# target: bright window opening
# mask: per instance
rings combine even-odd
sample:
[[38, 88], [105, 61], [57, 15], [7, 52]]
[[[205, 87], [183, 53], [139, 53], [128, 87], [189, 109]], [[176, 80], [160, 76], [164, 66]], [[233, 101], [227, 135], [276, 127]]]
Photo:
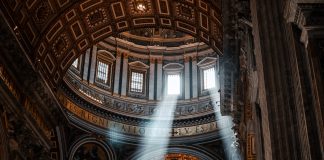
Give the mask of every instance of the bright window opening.
[[97, 80], [102, 83], [107, 83], [108, 81], [109, 65], [103, 62], [99, 61], [98, 60], [97, 73]]
[[213, 67], [208, 69], [203, 70], [203, 78], [204, 82], [203, 86], [204, 90], [209, 89], [215, 88], [215, 68]]
[[76, 68], [78, 68], [79, 59], [77, 59], [73, 62], [72, 66]]
[[131, 92], [139, 92], [139, 93], [143, 92], [144, 74], [142, 73], [135, 72], [131, 72]]
[[167, 81], [168, 81], [167, 86], [167, 94], [170, 95], [179, 95], [180, 93], [180, 75], [178, 74], [170, 74], [169, 76], [168, 74]]

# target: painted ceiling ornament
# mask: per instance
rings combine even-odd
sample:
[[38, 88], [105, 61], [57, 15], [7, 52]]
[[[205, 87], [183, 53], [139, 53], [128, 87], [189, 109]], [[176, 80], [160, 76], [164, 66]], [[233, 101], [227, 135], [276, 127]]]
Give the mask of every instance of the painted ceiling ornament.
[[44, 1], [39, 4], [39, 6], [35, 9], [34, 18], [35, 22], [38, 24], [44, 24], [48, 19], [48, 18], [52, 13], [52, 11], [47, 1]]
[[147, 8], [145, 4], [143, 3], [140, 3], [136, 4], [136, 6], [137, 10], [144, 11], [142, 12], [146, 11]]
[[134, 15], [139, 15], [148, 14], [152, 13], [152, 4], [150, 0], [132, 0], [130, 4], [131, 10]]

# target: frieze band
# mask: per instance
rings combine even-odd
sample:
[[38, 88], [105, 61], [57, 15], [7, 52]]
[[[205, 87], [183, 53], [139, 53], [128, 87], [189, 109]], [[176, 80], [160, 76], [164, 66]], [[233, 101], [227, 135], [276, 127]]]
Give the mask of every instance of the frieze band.
[[[144, 127], [146, 126], [136, 126], [118, 122], [109, 119], [104, 117], [98, 116], [88, 111], [87, 111], [74, 103], [63, 95], [62, 95], [60, 96], [59, 97], [59, 101], [68, 112], [73, 114], [80, 119], [89, 123], [111, 131], [132, 135], [139, 136], [143, 136], [148, 133], [150, 133], [150, 128]], [[170, 130], [170, 136], [173, 137], [180, 137], [197, 135], [204, 134], [219, 130], [220, 128], [217, 126], [226, 126], [226, 124], [231, 124], [226, 120], [222, 120], [222, 119], [218, 121], [214, 121], [209, 123], [184, 127], [174, 128], [173, 127], [171, 131], [170, 128], [164, 128], [156, 129], [160, 131], [165, 129]]]

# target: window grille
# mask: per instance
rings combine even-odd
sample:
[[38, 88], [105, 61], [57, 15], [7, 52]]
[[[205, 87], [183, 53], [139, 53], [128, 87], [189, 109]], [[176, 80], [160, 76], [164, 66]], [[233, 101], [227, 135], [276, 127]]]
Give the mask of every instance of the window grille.
[[144, 75], [143, 73], [135, 72], [131, 72], [131, 92], [139, 92], [139, 93], [143, 92]]
[[215, 88], [215, 68], [214, 67], [207, 69], [203, 70], [203, 89], [205, 90]]
[[99, 61], [98, 60], [97, 73], [97, 81], [101, 82], [102, 83], [107, 83], [108, 81], [109, 65], [103, 62]]

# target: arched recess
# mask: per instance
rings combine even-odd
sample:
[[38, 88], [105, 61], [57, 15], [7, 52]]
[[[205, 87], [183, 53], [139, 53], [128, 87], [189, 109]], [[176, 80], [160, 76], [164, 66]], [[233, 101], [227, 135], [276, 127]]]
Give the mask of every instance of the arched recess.
[[[37, 0], [29, 0], [22, 4], [17, 0], [1, 0], [1, 9], [10, 25], [35, 68], [38, 68], [43, 77], [49, 80], [50, 86], [54, 88], [62, 79], [65, 73], [74, 60], [88, 48], [100, 41], [106, 38], [128, 30], [140, 28], [167, 28], [187, 33], [209, 45], [220, 54], [222, 53], [222, 38], [221, 5], [220, 0], [140, 0], [146, 7], [143, 11], [136, 7], [138, 0], [113, 1], [95, 0], [82, 0], [78, 1], [66, 0], [47, 1]], [[6, 9], [2, 6], [8, 6]]]
[[[213, 155], [197, 147], [187, 147], [187, 148], [179, 146], [175, 146], [167, 148], [167, 152], [164, 154], [174, 153], [178, 153], [190, 155], [198, 158], [202, 160], [221, 160], [225, 159], [218, 155]], [[137, 160], [139, 159], [144, 160], [148, 160], [155, 159], [158, 157], [165, 156], [159, 154], [164, 153], [165, 149], [164, 148], [158, 149], [154, 148], [156, 149], [152, 149], [149, 153], [144, 153], [140, 151], [135, 152], [133, 155], [128, 158], [128, 160]], [[146, 159], [140, 159], [143, 157], [148, 158]]]
[[112, 160], [116, 160], [116, 155], [112, 147], [106, 142], [102, 140], [99, 140], [95, 138], [91, 137], [81, 137], [72, 144], [69, 153], [69, 160], [73, 160], [73, 158], [77, 152], [78, 150], [79, 152], [80, 147], [87, 145], [88, 145], [86, 149], [88, 149], [92, 146], [98, 147], [99, 148], [94, 148], [99, 152], [105, 152], [106, 156], [105, 160], [106, 159]]

